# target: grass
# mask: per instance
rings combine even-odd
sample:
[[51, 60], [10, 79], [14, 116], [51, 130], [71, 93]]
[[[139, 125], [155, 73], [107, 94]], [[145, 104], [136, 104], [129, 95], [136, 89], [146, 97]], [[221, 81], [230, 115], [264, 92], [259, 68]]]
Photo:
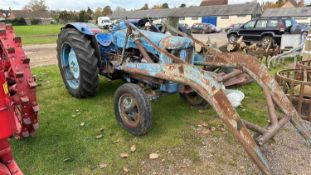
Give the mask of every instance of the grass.
[[[102, 78], [100, 82], [100, 89], [98, 93], [95, 97], [88, 99], [76, 99], [69, 95], [65, 89], [56, 66], [49, 66], [47, 67], [34, 68], [33, 72], [36, 76], [40, 85], [37, 90], [41, 110], [40, 113], [40, 129], [36, 138], [31, 139], [24, 141], [11, 141], [15, 154], [16, 159], [26, 174], [37, 175], [57, 175], [113, 174], [122, 174], [122, 167], [126, 166], [131, 170], [130, 174], [137, 174], [140, 168], [142, 160], [147, 159], [149, 154], [159, 150], [160, 156], [165, 157], [161, 151], [180, 146], [188, 145], [189, 149], [185, 149], [180, 155], [192, 157], [193, 161], [200, 161], [196, 152], [191, 149], [191, 143], [198, 142], [191, 134], [190, 126], [196, 126], [204, 122], [215, 123], [220, 123], [215, 112], [210, 108], [203, 113], [194, 108], [188, 106], [176, 95], [164, 97], [157, 101], [152, 103], [153, 111], [153, 126], [151, 131], [144, 137], [135, 137], [120, 128], [115, 119], [113, 109], [113, 98], [115, 90], [123, 83], [120, 81], [112, 81]], [[263, 125], [266, 121], [265, 117], [264, 98], [258, 85], [254, 83], [245, 86], [241, 88], [248, 98], [243, 102], [243, 106], [238, 109], [240, 115], [243, 118], [257, 123]], [[131, 154], [129, 150], [132, 144], [137, 144], [137, 151]], [[124, 152], [130, 153], [129, 159], [122, 159], [119, 155]], [[96, 139], [97, 134], [103, 128], [103, 139]], [[98, 165], [103, 163], [108, 164], [108, 167], [103, 169], [98, 168]], [[85, 122], [85, 127], [80, 126], [81, 122]]]
[[27, 45], [32, 44], [46, 44], [55, 43], [56, 39], [57, 39], [57, 35], [59, 32], [62, 25], [32, 25], [30, 26], [14, 26], [14, 29], [16, 33], [16, 35], [22, 37], [23, 41], [23, 44]]

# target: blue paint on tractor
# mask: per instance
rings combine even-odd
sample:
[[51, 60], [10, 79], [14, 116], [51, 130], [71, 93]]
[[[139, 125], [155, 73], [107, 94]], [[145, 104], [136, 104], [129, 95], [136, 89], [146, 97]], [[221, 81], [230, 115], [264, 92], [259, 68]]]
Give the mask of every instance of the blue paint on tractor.
[[80, 69], [75, 51], [74, 50], [69, 44], [65, 44], [62, 46], [61, 55], [61, 65], [64, 70], [65, 68], [65, 74], [68, 84], [72, 89], [76, 89], [79, 87], [80, 81]]
[[100, 32], [101, 30], [100, 28], [95, 25], [91, 23], [69, 23], [67, 24], [66, 24], [64, 28], [74, 28], [81, 32], [82, 33], [86, 35], [94, 35]]
[[[124, 46], [127, 30], [127, 26], [125, 21], [120, 21], [118, 25], [114, 26], [111, 33], [102, 33], [98, 27], [93, 24], [85, 23], [71, 23], [67, 24], [64, 28], [74, 28], [84, 34], [95, 38], [99, 46], [100, 58], [102, 66], [107, 66], [113, 58], [110, 56], [113, 54], [120, 54]], [[137, 35], [137, 30], [141, 32], [151, 40], [151, 42], [163, 49], [167, 50], [170, 52], [178, 51], [177, 56], [185, 60], [188, 58], [187, 54], [187, 50], [194, 48], [194, 42], [189, 38], [174, 36], [167, 34], [159, 33], [148, 31], [138, 29], [135, 25], [130, 22], [129, 21], [129, 25], [136, 30], [132, 32]], [[158, 64], [170, 64], [174, 62], [171, 59], [165, 55], [159, 52], [150, 44], [143, 37], [136, 38], [134, 39], [139, 39], [146, 50], [150, 54], [158, 56], [159, 60]], [[179, 88], [179, 83], [167, 82], [160, 85], [160, 90], [164, 92], [171, 93], [177, 92]], [[135, 43], [133, 38], [129, 37], [127, 42], [126, 49], [138, 49]], [[192, 60], [190, 60], [190, 64], [194, 62], [194, 55], [192, 51]], [[156, 70], [148, 70], [155, 73], [158, 71]]]

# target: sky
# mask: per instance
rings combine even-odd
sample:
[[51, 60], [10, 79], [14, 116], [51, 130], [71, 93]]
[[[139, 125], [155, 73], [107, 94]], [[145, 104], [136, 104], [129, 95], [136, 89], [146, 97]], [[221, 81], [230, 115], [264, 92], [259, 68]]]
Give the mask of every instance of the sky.
[[[149, 7], [155, 5], [161, 4], [166, 2], [168, 3], [170, 7], [176, 7], [183, 3], [187, 3], [187, 6], [192, 5], [200, 5], [201, 0], [45, 0], [49, 10], [76, 10], [87, 9], [87, 7], [94, 9], [99, 7], [103, 8], [103, 7], [108, 5], [112, 7], [113, 9], [119, 6], [128, 9], [136, 9], [140, 8], [147, 2], [149, 5]], [[17, 10], [21, 9], [26, 5], [27, 5], [28, 0], [0, 0], [0, 9], [7, 9], [10, 7], [15, 10]], [[253, 1], [251, 0], [229, 0], [230, 5], [231, 4], [242, 3]], [[258, 0], [257, 0], [260, 4], [261, 3], [269, 0]], [[306, 3], [311, 3], [311, 0], [305, 0]], [[268, 1], [276, 1], [274, 0], [270, 0]]]

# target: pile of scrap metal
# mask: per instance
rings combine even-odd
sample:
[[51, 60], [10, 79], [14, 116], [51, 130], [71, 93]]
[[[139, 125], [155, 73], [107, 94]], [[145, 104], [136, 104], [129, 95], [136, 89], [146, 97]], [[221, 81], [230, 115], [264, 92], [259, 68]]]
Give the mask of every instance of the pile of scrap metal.
[[[282, 62], [284, 62], [285, 58], [295, 58], [295, 62], [299, 55], [301, 55], [304, 47], [305, 41], [305, 39], [301, 38], [304, 36], [296, 35], [283, 35], [282, 38], [281, 47], [276, 44], [272, 42], [268, 43], [256, 42], [250, 45], [246, 44], [243, 40], [243, 37], [241, 37], [234, 43], [230, 43], [226, 45], [220, 47], [220, 50], [224, 52], [244, 52], [253, 56], [257, 57], [260, 61], [265, 62], [268, 68], [273, 67], [278, 65]], [[293, 42], [296, 44], [290, 44], [290, 47], [287, 46], [291, 39], [298, 42]]]
[[303, 119], [310, 121], [311, 121], [311, 60], [307, 60], [303, 61], [297, 62], [296, 69], [288, 69], [280, 71], [276, 74], [276, 79], [290, 100], [295, 106], [297, 110], [301, 115]]

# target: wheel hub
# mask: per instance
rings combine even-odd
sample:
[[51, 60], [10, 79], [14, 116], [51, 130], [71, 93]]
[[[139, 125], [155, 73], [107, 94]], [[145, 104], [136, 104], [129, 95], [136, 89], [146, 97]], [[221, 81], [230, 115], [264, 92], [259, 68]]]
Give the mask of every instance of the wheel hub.
[[119, 102], [120, 106], [119, 110], [120, 109], [121, 110], [120, 113], [123, 120], [128, 126], [133, 127], [137, 126], [139, 122], [140, 118], [140, 116], [135, 99], [134, 100], [132, 96], [126, 94], [121, 97]]
[[76, 55], [74, 51], [73, 50], [72, 48], [69, 54], [69, 68], [71, 73], [75, 79], [78, 79], [79, 77], [79, 66], [78, 64]]

